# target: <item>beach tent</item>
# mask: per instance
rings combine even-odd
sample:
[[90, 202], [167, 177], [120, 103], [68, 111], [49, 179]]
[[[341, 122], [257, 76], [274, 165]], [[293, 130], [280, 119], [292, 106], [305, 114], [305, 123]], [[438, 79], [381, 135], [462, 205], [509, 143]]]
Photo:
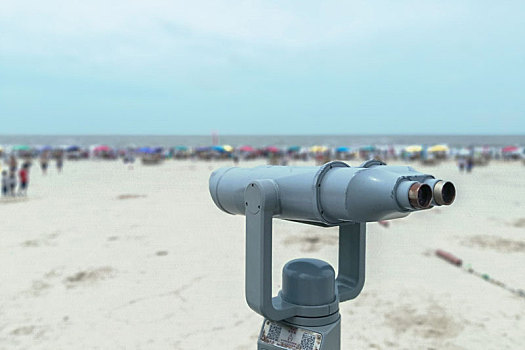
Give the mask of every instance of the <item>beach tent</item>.
[[449, 147], [445, 145], [435, 145], [431, 147], [426, 151], [433, 153], [434, 152], [447, 152], [449, 151]]

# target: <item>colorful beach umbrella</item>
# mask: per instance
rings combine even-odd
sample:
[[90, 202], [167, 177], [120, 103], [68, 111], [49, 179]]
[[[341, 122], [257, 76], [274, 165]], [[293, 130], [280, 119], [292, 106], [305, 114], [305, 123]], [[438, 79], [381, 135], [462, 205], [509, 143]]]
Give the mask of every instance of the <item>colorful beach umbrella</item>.
[[234, 148], [230, 145], [224, 145], [222, 146], [224, 150], [225, 151], [229, 153], [233, 152]]
[[31, 147], [30, 147], [26, 145], [15, 145], [14, 147], [13, 145], [13, 150], [16, 151], [27, 151], [31, 150]]
[[337, 147], [335, 150], [336, 152], [341, 153], [349, 152], [350, 150], [350, 148], [342, 146], [341, 147]]
[[246, 145], [247, 146], [242, 146], [238, 148], [239, 151], [244, 152], [255, 152], [255, 149], [253, 147]]
[[226, 151], [223, 146], [217, 145], [215, 147], [214, 145], [211, 149], [217, 152], [221, 153], [225, 153]]
[[320, 152], [324, 152], [327, 151], [327, 147], [318, 145], [317, 145], [310, 147], [310, 152], [316, 153]]
[[375, 146], [371, 145], [366, 145], [368, 146], [364, 146], [360, 147], [360, 151], [369, 152], [374, 152], [376, 148]]
[[279, 153], [280, 151], [280, 149], [274, 146], [269, 146], [265, 148], [266, 151], [272, 153]]
[[507, 146], [502, 149], [503, 154], [504, 153], [514, 153], [519, 151], [519, 148], [516, 146]]
[[301, 151], [301, 147], [299, 146], [292, 146], [288, 148], [288, 152], [299, 152]]
[[107, 152], [111, 150], [111, 148], [109, 146], [105, 145], [101, 145], [99, 146], [98, 146], [94, 148], [94, 152]]
[[183, 145], [179, 145], [175, 147], [175, 150], [180, 151], [187, 151], [188, 149], [188, 147]]
[[439, 144], [437, 145], [435, 145], [427, 149], [429, 150], [426, 151], [431, 152], [447, 152], [449, 151], [449, 147], [445, 145]]
[[417, 153], [422, 151], [422, 146], [418, 145], [413, 145], [409, 146], [406, 146], [404, 150], [409, 153]]
[[72, 146], [68, 146], [66, 149], [67, 152], [73, 152], [80, 151], [80, 147], [76, 145], [70, 145]]

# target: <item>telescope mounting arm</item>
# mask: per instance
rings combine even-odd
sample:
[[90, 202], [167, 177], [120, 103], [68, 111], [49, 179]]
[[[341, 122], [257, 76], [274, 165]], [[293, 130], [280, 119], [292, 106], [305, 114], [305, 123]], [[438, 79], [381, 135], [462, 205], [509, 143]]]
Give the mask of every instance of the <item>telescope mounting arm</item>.
[[[270, 320], [278, 321], [303, 314], [299, 306], [285, 302], [280, 296], [272, 297], [272, 217], [280, 212], [278, 185], [272, 180], [265, 180], [256, 180], [249, 183], [244, 192], [246, 224], [246, 282], [245, 287], [247, 303], [253, 310]], [[336, 281], [336, 300], [341, 302], [355, 298], [362, 290], [365, 278], [365, 245], [366, 223], [344, 223], [339, 225], [339, 269]]]

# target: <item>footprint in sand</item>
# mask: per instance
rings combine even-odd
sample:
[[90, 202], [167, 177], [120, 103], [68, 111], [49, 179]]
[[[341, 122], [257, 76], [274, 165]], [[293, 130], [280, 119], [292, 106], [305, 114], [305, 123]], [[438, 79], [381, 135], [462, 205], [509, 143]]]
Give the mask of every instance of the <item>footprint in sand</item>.
[[481, 235], [476, 235], [462, 240], [461, 244], [468, 247], [482, 248], [487, 249], [492, 249], [498, 251], [507, 253], [518, 252], [525, 252], [525, 242], [521, 241], [502, 238], [497, 236]]
[[89, 270], [77, 272], [76, 274], [69, 276], [64, 279], [64, 283], [68, 288], [72, 288], [81, 285], [85, 285], [92, 284], [99, 281], [108, 279], [113, 277], [115, 270], [112, 268], [107, 266]]
[[23, 242], [20, 244], [24, 247], [30, 247], [49, 246], [54, 246], [57, 244], [53, 241], [60, 236], [60, 232], [59, 231], [55, 231], [55, 232], [43, 236], [39, 239], [29, 240]]
[[139, 198], [143, 198], [147, 197], [147, 195], [141, 194], [122, 194], [116, 197], [118, 200], [133, 199]]
[[290, 246], [297, 245], [302, 252], [316, 252], [321, 250], [325, 246], [332, 246], [338, 244], [338, 239], [337, 235], [332, 235], [328, 234], [320, 235], [309, 233], [302, 235], [296, 235], [288, 236], [284, 241], [284, 246]]
[[515, 227], [522, 228], [525, 228], [525, 218], [521, 218], [517, 220], [513, 223], [514, 228]]
[[432, 302], [426, 309], [417, 309], [411, 305], [404, 305], [396, 307], [390, 312], [385, 315], [385, 322], [396, 334], [409, 333], [418, 337], [429, 339], [443, 339], [456, 337], [463, 329], [462, 323], [456, 320], [450, 315], [442, 307]]

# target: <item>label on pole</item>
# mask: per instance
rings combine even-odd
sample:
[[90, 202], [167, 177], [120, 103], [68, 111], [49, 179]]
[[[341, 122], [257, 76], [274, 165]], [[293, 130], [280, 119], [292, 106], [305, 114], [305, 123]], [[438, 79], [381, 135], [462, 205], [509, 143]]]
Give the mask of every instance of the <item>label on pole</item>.
[[322, 339], [322, 334], [305, 329], [291, 326], [281, 323], [274, 322], [266, 320], [261, 331], [260, 337], [260, 341], [267, 344], [279, 347], [283, 349], [292, 350], [320, 350]]

